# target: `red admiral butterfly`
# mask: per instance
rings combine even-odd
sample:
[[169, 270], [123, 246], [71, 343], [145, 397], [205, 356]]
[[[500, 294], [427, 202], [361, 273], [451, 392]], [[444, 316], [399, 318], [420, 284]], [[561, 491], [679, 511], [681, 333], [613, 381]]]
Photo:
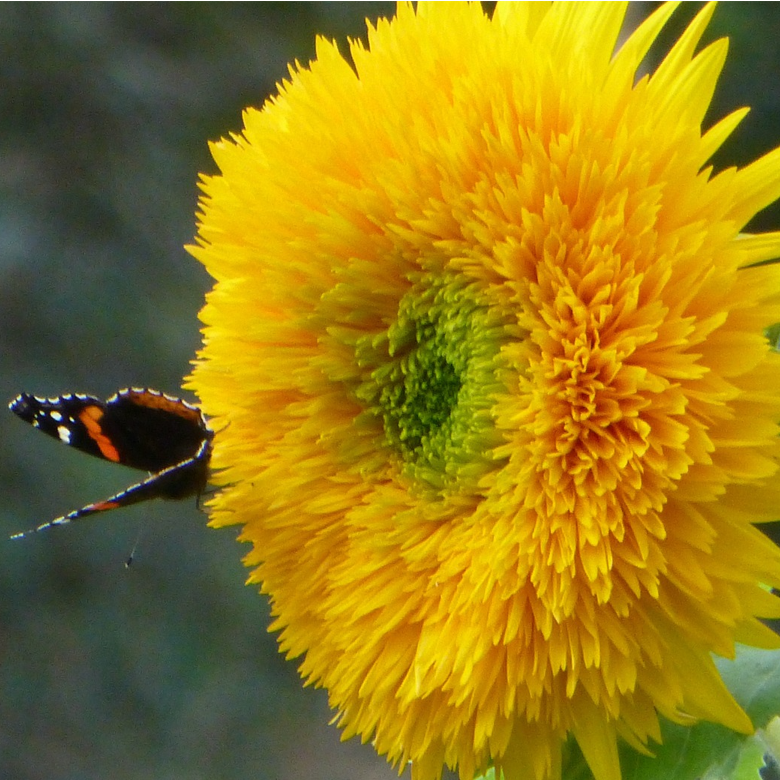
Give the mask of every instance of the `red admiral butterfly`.
[[11, 411], [43, 432], [86, 453], [151, 473], [148, 478], [103, 501], [91, 504], [25, 532], [14, 534], [12, 540], [57, 525], [62, 525], [93, 514], [156, 498], [181, 499], [202, 493], [207, 483], [213, 433], [200, 409], [187, 402], [150, 389], [129, 388], [121, 390], [105, 401], [83, 394], [70, 394], [48, 399], [22, 393], [9, 404]]

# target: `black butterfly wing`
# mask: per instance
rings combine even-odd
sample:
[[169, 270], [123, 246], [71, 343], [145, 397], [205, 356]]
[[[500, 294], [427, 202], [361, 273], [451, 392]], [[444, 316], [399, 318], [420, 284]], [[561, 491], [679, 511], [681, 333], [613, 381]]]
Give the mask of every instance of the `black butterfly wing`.
[[23, 420], [29, 423], [42, 432], [82, 451], [95, 456], [117, 461], [118, 457], [109, 449], [101, 449], [101, 440], [90, 433], [90, 427], [87, 423], [103, 416], [105, 412], [105, 403], [99, 399], [91, 396], [71, 394], [53, 398], [43, 398], [22, 392], [9, 405], [10, 410]]
[[158, 472], [195, 456], [203, 442], [211, 433], [200, 410], [186, 402], [152, 390], [131, 388], [119, 392], [106, 401], [87, 395], [71, 394], [53, 398], [41, 398], [24, 392], [11, 402], [10, 409], [21, 418], [48, 435], [91, 455], [134, 468], [151, 472]]

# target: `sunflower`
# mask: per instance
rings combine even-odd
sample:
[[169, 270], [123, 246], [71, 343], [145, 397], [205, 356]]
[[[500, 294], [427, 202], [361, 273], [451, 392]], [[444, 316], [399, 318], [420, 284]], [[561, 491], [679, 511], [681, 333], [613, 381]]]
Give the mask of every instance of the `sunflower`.
[[216, 281], [203, 310], [204, 344], [190, 381], [216, 430], [212, 465], [220, 491], [210, 504], [212, 525], [241, 524], [252, 581], [270, 596], [282, 652], [298, 660], [305, 681], [327, 689], [345, 738], [358, 734], [398, 766], [410, 761], [415, 780], [436, 780], [446, 764], [467, 780], [492, 765], [509, 780], [559, 778], [562, 741], [573, 734], [597, 780], [619, 780], [618, 736], [643, 752], [660, 738], [658, 714], [681, 724], [707, 719], [745, 733], [753, 726], [719, 678], [711, 653], [733, 657], [735, 642], [777, 648], [779, 640], [757, 618], [779, 616], [780, 552], [756, 527], [779, 514], [780, 361], [762, 331], [780, 318], [780, 271], [777, 266], [743, 267], [780, 256], [780, 234], [741, 234], [750, 218], [780, 195], [780, 149], [746, 167], [714, 173], [706, 163], [747, 113], [739, 110], [702, 132], [701, 125], [727, 52], [724, 39], [696, 51], [713, 9], [704, 7], [651, 76], [635, 74], [674, 7], [658, 9], [615, 51], [626, 7], [618, 4], [500, 4], [491, 18], [479, 5], [422, 3], [369, 27], [367, 45], [351, 42], [352, 65], [325, 39], [309, 67], [297, 66], [261, 110], [247, 109], [242, 132], [211, 146], [221, 175], [204, 177], [196, 255]]

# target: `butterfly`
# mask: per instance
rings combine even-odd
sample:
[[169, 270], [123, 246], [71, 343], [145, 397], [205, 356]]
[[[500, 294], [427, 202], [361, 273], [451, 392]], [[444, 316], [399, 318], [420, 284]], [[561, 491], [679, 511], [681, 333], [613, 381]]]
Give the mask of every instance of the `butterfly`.
[[97, 457], [151, 473], [147, 478], [104, 500], [87, 505], [25, 532], [15, 534], [10, 538], [15, 539], [102, 512], [157, 498], [176, 500], [203, 493], [208, 481], [213, 432], [199, 407], [155, 390], [143, 388], [125, 388], [104, 401], [90, 395], [68, 394], [48, 399], [22, 392], [9, 405], [10, 410], [34, 427], [70, 446]]

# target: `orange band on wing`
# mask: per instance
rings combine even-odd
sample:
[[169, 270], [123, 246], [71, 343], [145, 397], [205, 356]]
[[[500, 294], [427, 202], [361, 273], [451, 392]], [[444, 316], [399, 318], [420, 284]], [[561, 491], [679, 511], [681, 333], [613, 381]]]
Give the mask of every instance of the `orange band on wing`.
[[98, 446], [103, 456], [107, 459], [114, 462], [119, 462], [120, 458], [119, 453], [109, 439], [104, 435], [99, 421], [104, 416], [104, 412], [99, 406], [86, 406], [79, 415], [79, 418], [86, 428], [90, 436]]
[[115, 501], [104, 501], [92, 504], [91, 504], [84, 508], [86, 510], [90, 510], [91, 512], [104, 511], [119, 507], [121, 504]]

